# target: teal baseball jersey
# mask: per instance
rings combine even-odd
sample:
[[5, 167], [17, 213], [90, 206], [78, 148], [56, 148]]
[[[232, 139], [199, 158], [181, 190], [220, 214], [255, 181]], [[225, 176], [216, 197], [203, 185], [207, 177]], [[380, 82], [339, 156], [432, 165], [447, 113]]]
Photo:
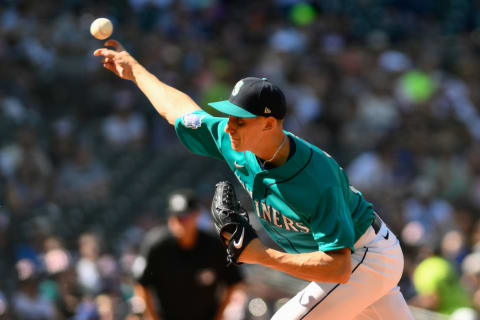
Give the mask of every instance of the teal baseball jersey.
[[295, 153], [281, 166], [268, 170], [262, 169], [255, 155], [249, 151], [237, 152], [232, 149], [229, 135], [224, 130], [228, 122], [227, 118], [214, 117], [203, 111], [199, 110], [176, 119], [175, 127], [177, 135], [183, 144], [191, 151], [197, 154], [213, 157], [225, 161], [251, 197], [254, 210], [261, 223], [273, 240], [287, 252], [294, 253], [337, 250], [343, 248], [354, 248], [354, 244], [372, 223], [374, 215], [372, 205], [364, 199], [360, 192], [351, 187], [344, 171], [333, 158], [317, 147], [285, 131], [295, 144]]

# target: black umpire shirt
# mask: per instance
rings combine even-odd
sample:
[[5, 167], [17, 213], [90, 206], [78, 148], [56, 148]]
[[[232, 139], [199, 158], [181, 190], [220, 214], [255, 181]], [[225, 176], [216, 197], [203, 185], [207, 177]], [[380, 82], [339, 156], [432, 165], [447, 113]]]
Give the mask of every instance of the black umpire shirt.
[[159, 312], [164, 320], [183, 320], [187, 319], [204, 320], [212, 320], [216, 314], [219, 303], [219, 289], [240, 282], [242, 278], [239, 268], [234, 266], [226, 267], [226, 252], [218, 238], [199, 230], [196, 246], [188, 250], [182, 249], [166, 227], [155, 227], [147, 234], [142, 247], [142, 254], [146, 260], [146, 266], [138, 280], [141, 285], [152, 288], [156, 294], [160, 305]]

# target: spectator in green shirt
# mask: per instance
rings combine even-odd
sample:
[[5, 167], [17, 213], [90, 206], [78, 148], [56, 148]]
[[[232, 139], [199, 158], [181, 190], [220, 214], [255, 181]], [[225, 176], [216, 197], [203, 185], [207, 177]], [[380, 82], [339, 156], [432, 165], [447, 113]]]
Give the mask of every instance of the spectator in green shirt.
[[419, 307], [426, 308], [440, 313], [451, 314], [456, 310], [463, 307], [471, 307], [471, 300], [466, 291], [461, 285], [458, 274], [448, 260], [439, 256], [433, 255], [421, 261], [414, 271], [413, 276], [413, 280], [414, 286], [418, 294], [410, 303]]

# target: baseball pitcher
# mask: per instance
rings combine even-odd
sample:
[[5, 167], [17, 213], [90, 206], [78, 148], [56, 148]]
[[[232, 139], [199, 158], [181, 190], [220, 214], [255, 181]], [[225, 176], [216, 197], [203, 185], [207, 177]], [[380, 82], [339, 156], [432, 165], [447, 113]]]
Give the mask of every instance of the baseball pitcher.
[[93, 54], [102, 57], [103, 66], [121, 78], [133, 81], [147, 97], [161, 116], [174, 126], [180, 140], [191, 152], [224, 160], [251, 197], [256, 215], [267, 232], [286, 252], [280, 251], [264, 246], [248, 223], [247, 217], [237, 200], [232, 185], [226, 182], [218, 183], [212, 205], [212, 213], [219, 235], [226, 246], [230, 262], [260, 264], [312, 282], [276, 312], [272, 319], [383, 319], [398, 320], [413, 319], [397, 284], [403, 272], [403, 255], [397, 238], [375, 213], [371, 203], [367, 202], [359, 191], [350, 186], [345, 172], [326, 152], [283, 129], [283, 120], [286, 114], [285, 98], [281, 90], [266, 79], [248, 77], [236, 83], [228, 100], [211, 103], [202, 110], [192, 99], [182, 92], [162, 82], [143, 67], [116, 40], [109, 40], [104, 44], [115, 49], [99, 48]]

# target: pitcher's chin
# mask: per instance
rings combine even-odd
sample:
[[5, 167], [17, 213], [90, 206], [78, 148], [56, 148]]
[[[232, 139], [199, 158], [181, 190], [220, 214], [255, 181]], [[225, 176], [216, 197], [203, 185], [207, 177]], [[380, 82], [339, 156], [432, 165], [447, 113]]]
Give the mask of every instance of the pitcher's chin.
[[231, 145], [233, 150], [238, 152], [245, 151], [243, 150], [242, 150], [240, 141], [238, 140], [232, 139], [231, 137], [230, 141], [231, 139]]

